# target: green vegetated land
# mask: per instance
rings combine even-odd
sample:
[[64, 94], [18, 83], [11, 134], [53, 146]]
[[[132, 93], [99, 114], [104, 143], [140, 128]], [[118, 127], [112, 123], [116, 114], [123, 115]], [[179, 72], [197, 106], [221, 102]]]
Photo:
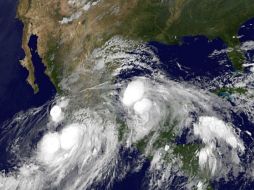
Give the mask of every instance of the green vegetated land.
[[[236, 70], [242, 71], [242, 65], [245, 59], [244, 55], [239, 48], [240, 43], [238, 38], [236, 37], [241, 24], [254, 16], [254, 5], [253, 0], [168, 0], [138, 0], [129, 2], [133, 5], [123, 11], [124, 13], [120, 12], [119, 15], [109, 14], [105, 14], [98, 23], [101, 32], [92, 37], [91, 38], [92, 42], [86, 44], [98, 44], [92, 46], [96, 47], [100, 44], [102, 44], [116, 34], [135, 40], [152, 41], [157, 41], [169, 44], [176, 44], [180, 43], [183, 36], [188, 36], [203, 35], [211, 39], [220, 38], [233, 50], [227, 53]], [[55, 85], [58, 85], [60, 69], [54, 65], [61, 65], [61, 63], [57, 64], [59, 55], [55, 55], [56, 50], [55, 45], [50, 43], [46, 57], [46, 64], [49, 66], [48, 70], [53, 72], [51, 77]], [[116, 3], [113, 1], [107, 1], [113, 5]], [[90, 39], [86, 36], [86, 43]], [[56, 58], [52, 59], [52, 54], [54, 54]], [[125, 2], [121, 0], [120, 4]], [[61, 49], [67, 47], [58, 47]], [[99, 7], [98, 3], [98, 11], [100, 11]], [[96, 35], [100, 35], [99, 39]]]
[[249, 91], [245, 88], [241, 87], [233, 88], [228, 87], [225, 87], [217, 89], [213, 92], [219, 95], [224, 93], [233, 94], [241, 94], [241, 95], [246, 93]]
[[190, 175], [197, 175], [199, 166], [198, 163], [198, 158], [196, 154], [199, 149], [201, 145], [197, 144], [186, 144], [184, 145], [177, 145], [174, 150], [174, 154], [175, 154], [181, 157], [182, 163], [183, 163], [182, 168], [182, 169]]
[[234, 65], [236, 70], [242, 70], [242, 64], [244, 60], [244, 55], [236, 48], [240, 43], [238, 38], [236, 38], [239, 27], [246, 21], [254, 16], [254, 5], [253, 0], [175, 0], [169, 1], [143, 0], [138, 2], [137, 6], [132, 10], [126, 18], [126, 22], [123, 22], [122, 30], [126, 35], [147, 40], [154, 40], [169, 43], [178, 43], [182, 36], [197, 35], [204, 35], [211, 39], [219, 37], [230, 47], [234, 48], [228, 55]]
[[58, 92], [61, 92], [61, 90], [59, 86], [59, 82], [60, 82], [59, 78], [61, 71], [61, 66], [60, 68], [58, 63], [57, 65], [57, 60], [59, 57], [57, 56], [58, 50], [58, 43], [56, 39], [50, 39], [48, 42], [48, 48], [45, 56], [45, 60], [47, 64], [47, 71], [49, 76], [50, 76], [51, 80], [55, 86]]
[[[83, 48], [91, 51], [102, 44], [115, 35], [120, 35], [134, 40], [153, 41], [157, 41], [170, 44], [180, 43], [183, 36], [206, 35], [209, 39], [220, 38], [233, 50], [227, 53], [236, 70], [241, 71], [245, 57], [239, 48], [240, 42], [236, 36], [240, 26], [246, 21], [254, 16], [254, 5], [253, 0], [130, 0], [127, 7], [125, 0], [116, 1], [114, 0], [105, 0], [93, 8], [91, 12], [97, 13], [102, 16], [96, 22], [94, 31], [87, 34], [80, 32], [82, 35], [76, 35], [86, 42]], [[46, 35], [47, 46], [42, 48], [47, 50], [46, 55], [42, 55], [47, 66], [47, 71], [53, 82], [59, 91], [58, 84], [62, 76], [63, 65], [61, 60], [68, 56], [68, 49], [75, 49], [75, 45], [70, 42], [66, 42], [66, 44], [60, 43], [55, 37], [54, 32]], [[36, 10], [36, 6], [30, 6], [32, 1], [25, 1], [20, 6], [24, 6], [25, 12], [31, 8], [32, 12]], [[93, 23], [93, 21], [88, 22], [91, 18], [85, 14], [80, 19], [80, 23]], [[52, 21], [57, 23], [61, 17], [57, 13], [49, 16]], [[119, 4], [119, 13], [110, 13], [109, 9]], [[65, 25], [56, 25], [56, 30], [51, 29], [52, 31], [65, 31]], [[52, 7], [52, 12], [59, 12], [58, 8]], [[36, 21], [31, 18], [30, 21]], [[106, 10], [102, 8], [106, 6]], [[32, 23], [25, 23], [27, 25]], [[73, 26], [75, 29], [75, 22]]]
[[[148, 146], [152, 146], [153, 149], [157, 149], [161, 148], [164, 149], [165, 145], [173, 145], [171, 146], [170, 146], [172, 150], [167, 153], [166, 151], [165, 154], [165, 160], [170, 162], [173, 155], [177, 156], [181, 159], [182, 163], [183, 164], [181, 168], [188, 174], [192, 176], [197, 176], [198, 172], [198, 162], [197, 151], [203, 146], [200, 144], [176, 144], [175, 140], [176, 140], [177, 135], [176, 137], [174, 130], [177, 126], [177, 120], [171, 122], [170, 121], [166, 122], [165, 123], [160, 130], [164, 129], [158, 134], [160, 135], [155, 135], [156, 138], [152, 142], [150, 141], [154, 136], [155, 132], [150, 132], [147, 136], [137, 142], [135, 145], [140, 152], [144, 153], [147, 147]], [[148, 155], [148, 158], [152, 159], [153, 155]]]

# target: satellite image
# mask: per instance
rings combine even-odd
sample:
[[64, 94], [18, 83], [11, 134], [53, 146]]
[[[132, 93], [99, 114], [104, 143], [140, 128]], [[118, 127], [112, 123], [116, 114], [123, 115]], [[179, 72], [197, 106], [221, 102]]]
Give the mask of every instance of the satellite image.
[[14, 0], [0, 0], [0, 190], [249, 190], [254, 189], [254, 0], [248, 0]]

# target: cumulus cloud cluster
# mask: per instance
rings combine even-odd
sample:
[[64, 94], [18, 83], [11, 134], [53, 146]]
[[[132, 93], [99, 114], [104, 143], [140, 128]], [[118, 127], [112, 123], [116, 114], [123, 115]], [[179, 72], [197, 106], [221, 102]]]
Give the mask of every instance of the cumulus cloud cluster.
[[[0, 175], [0, 187], [7, 189], [40, 189], [58, 187], [62, 189], [83, 189], [91, 185], [94, 180], [99, 179], [103, 176], [105, 177], [114, 166], [111, 162], [116, 158], [117, 136], [115, 130], [114, 120], [109, 119], [107, 114], [102, 118], [96, 113], [87, 109], [72, 110], [71, 118], [68, 118], [69, 124], [64, 125], [62, 129], [57, 131], [55, 130], [46, 132], [38, 144], [32, 157], [23, 164], [16, 172], [8, 174], [7, 176], [3, 174]], [[63, 183], [69, 180], [73, 183]], [[51, 112], [55, 109], [54, 107], [49, 111]], [[49, 117], [53, 117], [51, 113]]]
[[242, 151], [244, 151], [244, 147], [242, 142], [241, 140], [237, 138], [236, 134], [233, 132], [232, 127], [227, 124], [221, 120], [215, 117], [214, 117], [203, 116], [199, 118], [198, 123], [194, 124], [194, 134], [200, 137], [205, 144], [209, 144], [218, 142], [219, 143], [223, 141], [234, 149], [238, 149]]
[[[224, 169], [223, 165], [228, 165], [232, 162], [239, 165], [240, 161], [238, 154], [245, 151], [244, 145], [233, 129], [232, 124], [226, 123], [216, 116], [218, 110], [224, 110], [222, 104], [227, 107], [223, 101], [210, 93], [183, 82], [177, 82], [167, 77], [161, 72], [153, 70], [152, 64], [159, 64], [158, 59], [150, 49], [143, 45], [123, 39], [119, 37], [115, 37], [107, 42], [103, 47], [95, 50], [87, 62], [70, 77], [63, 80], [61, 84], [67, 88], [62, 88], [71, 93], [70, 99], [60, 98], [50, 108], [45, 129], [42, 137], [39, 141], [30, 159], [23, 163], [17, 172], [0, 175], [0, 188], [11, 189], [48, 189], [52, 188], [67, 189], [85, 189], [97, 181], [115, 177], [115, 167], [120, 149], [119, 143], [127, 148], [153, 132], [154, 138], [158, 137], [162, 131], [173, 127], [172, 133], [181, 136], [185, 129], [193, 129], [192, 136], [186, 139], [190, 141], [199, 137], [202, 141], [203, 145], [197, 154], [201, 170], [209, 170], [212, 175], [218, 174], [218, 168], [222, 168], [220, 172]], [[172, 162], [165, 167], [161, 150], [166, 154], [173, 155], [174, 145], [170, 142], [157, 150], [153, 150], [153, 159], [151, 163], [150, 173], [154, 172], [153, 178], [149, 179], [154, 184], [162, 184], [172, 176], [172, 172], [178, 172], [180, 167], [178, 158], [172, 158]], [[117, 126], [117, 116], [122, 120], [128, 129], [123, 143], [118, 141]], [[133, 69], [139, 69], [147, 72], [142, 77], [133, 76], [122, 79], [119, 77]], [[222, 160], [221, 155], [230, 154], [230, 158]], [[74, 3], [77, 1], [69, 1]]]
[[[152, 131], [158, 130], [165, 121], [168, 120], [173, 123], [177, 120], [175, 128], [176, 131], [181, 132], [183, 128], [191, 125], [192, 121], [194, 121], [193, 113], [206, 112], [208, 113], [213, 112], [213, 106], [218, 103], [215, 98], [210, 96], [204, 92], [203, 93], [193, 88], [173, 81], [167, 80], [161, 75], [157, 75], [157, 80], [151, 80], [150, 78], [140, 77], [135, 78], [126, 85], [122, 92], [121, 101], [128, 114], [127, 122], [129, 127], [133, 133], [131, 138], [135, 141], [142, 138], [147, 135]], [[212, 106], [209, 102], [215, 103]]]
[[[220, 168], [228, 162], [232, 162], [238, 164], [239, 164], [239, 158], [237, 152], [243, 153], [245, 149], [243, 142], [239, 139], [231, 126], [223, 121], [215, 117], [205, 116], [201, 116], [198, 121], [198, 122], [194, 124], [194, 135], [198, 136], [205, 143], [205, 147], [200, 150], [198, 154], [199, 164], [202, 170], [209, 169], [213, 176], [218, 168]], [[223, 152], [227, 151], [231, 158], [225, 159], [221, 159], [221, 154], [222, 156]], [[223, 150], [220, 150], [222, 146]], [[218, 172], [223, 172], [222, 171], [217, 171]]]

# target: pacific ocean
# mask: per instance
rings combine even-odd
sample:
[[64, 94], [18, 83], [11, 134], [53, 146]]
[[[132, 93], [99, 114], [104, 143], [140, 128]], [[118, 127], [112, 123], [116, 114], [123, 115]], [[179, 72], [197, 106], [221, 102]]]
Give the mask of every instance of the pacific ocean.
[[35, 94], [31, 86], [27, 83], [26, 79], [28, 75], [28, 71], [20, 64], [20, 60], [24, 58], [25, 54], [22, 48], [23, 23], [16, 17], [16, 11], [18, 4], [18, 0], [5, 0], [0, 2], [0, 170], [9, 170], [12, 165], [8, 162], [9, 156], [6, 150], [7, 142], [6, 144], [6, 139], [12, 140], [12, 136], [7, 137], [3, 135], [4, 131], [3, 127], [4, 122], [10, 120], [17, 113], [22, 111], [24, 112], [30, 108], [39, 106], [52, 99], [56, 95], [56, 90], [49, 78], [45, 73], [45, 68], [37, 52], [37, 36], [31, 34], [29, 45], [32, 55], [32, 61], [35, 69], [36, 81], [39, 87], [39, 93]]

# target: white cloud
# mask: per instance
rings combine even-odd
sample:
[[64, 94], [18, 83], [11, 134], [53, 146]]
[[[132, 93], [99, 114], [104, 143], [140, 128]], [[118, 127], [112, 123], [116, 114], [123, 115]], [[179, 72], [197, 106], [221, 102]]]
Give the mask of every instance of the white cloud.
[[57, 105], [56, 105], [52, 107], [50, 111], [50, 115], [52, 120], [53, 121], [57, 123], [61, 121], [61, 119], [62, 121], [64, 117], [61, 107]]
[[199, 164], [202, 170], [206, 169], [207, 166], [210, 171], [213, 176], [217, 168], [217, 164], [218, 165], [216, 157], [213, 152], [213, 147], [211, 146], [206, 146], [206, 147], [201, 149], [198, 154], [199, 160]]
[[147, 113], [152, 107], [152, 103], [149, 99], [145, 98], [143, 98], [143, 99], [135, 103], [133, 109], [134, 107], [135, 112], [140, 115], [143, 115]]
[[244, 42], [241, 46], [241, 50], [247, 51], [252, 50], [254, 49], [254, 41], [248, 41]]
[[215, 117], [213, 117], [203, 116], [199, 118], [198, 123], [194, 124], [194, 134], [198, 136], [202, 139], [204, 143], [208, 144], [212, 143], [216, 143], [216, 141], [223, 141], [227, 143], [230, 146], [235, 149], [237, 148], [242, 151], [244, 151], [244, 147], [243, 144], [240, 139], [239, 140], [234, 132], [233, 133], [232, 127], [221, 120]]
[[135, 80], [137, 81], [132, 81], [132, 82], [128, 84], [127, 88], [125, 89], [122, 101], [124, 105], [129, 106], [133, 105], [136, 102], [140, 100], [143, 96], [145, 91], [145, 87], [143, 81], [139, 80]]
[[[200, 138], [205, 143], [205, 147], [200, 150], [198, 154], [199, 164], [200, 168], [203, 170], [209, 169], [211, 175], [215, 175], [215, 173], [219, 173], [222, 175], [223, 173], [227, 174], [230, 168], [229, 166], [233, 167], [236, 166], [236, 168], [239, 166], [240, 162], [237, 152], [244, 152], [245, 148], [242, 141], [236, 135], [230, 125], [215, 117], [202, 116], [194, 126], [194, 134]], [[228, 155], [222, 159], [221, 155]], [[223, 146], [226, 144], [228, 146]]]
[[72, 148], [77, 145], [80, 141], [82, 139], [80, 139], [82, 135], [82, 130], [78, 124], [71, 124], [63, 129], [60, 134], [60, 138], [61, 148], [65, 150], [68, 150]]

